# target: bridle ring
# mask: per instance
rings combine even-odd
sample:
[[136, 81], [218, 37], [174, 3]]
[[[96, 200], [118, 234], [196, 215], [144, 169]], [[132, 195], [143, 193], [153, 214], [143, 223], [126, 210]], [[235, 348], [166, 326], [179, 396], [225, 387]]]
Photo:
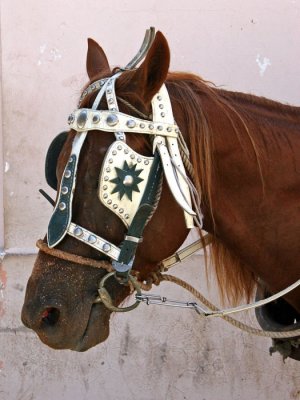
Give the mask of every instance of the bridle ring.
[[[104, 286], [106, 282], [109, 278], [113, 276], [115, 277], [117, 272], [113, 271], [105, 275], [100, 282], [99, 285], [98, 294], [99, 292], [99, 298], [97, 298], [95, 302], [97, 303], [102, 302], [110, 311], [115, 312], [127, 312], [132, 310], [136, 308], [140, 303], [139, 299], [134, 303], [131, 305], [127, 307], [120, 307], [114, 306], [110, 295]], [[128, 279], [131, 283], [134, 289], [137, 293], [137, 295], [141, 295], [141, 289], [139, 284], [137, 280], [130, 274], [129, 273], [128, 278]]]

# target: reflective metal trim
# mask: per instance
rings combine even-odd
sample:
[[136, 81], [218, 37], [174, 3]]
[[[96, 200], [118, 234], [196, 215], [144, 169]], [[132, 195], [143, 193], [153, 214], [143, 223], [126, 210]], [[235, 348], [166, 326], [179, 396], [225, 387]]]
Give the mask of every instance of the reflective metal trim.
[[[118, 260], [120, 252], [120, 250], [118, 247], [106, 240], [92, 232], [72, 222], [69, 226], [67, 233], [71, 236], [92, 247], [104, 254], [108, 256], [114, 260]], [[82, 232], [80, 236], [78, 236], [78, 231], [81, 230]]]

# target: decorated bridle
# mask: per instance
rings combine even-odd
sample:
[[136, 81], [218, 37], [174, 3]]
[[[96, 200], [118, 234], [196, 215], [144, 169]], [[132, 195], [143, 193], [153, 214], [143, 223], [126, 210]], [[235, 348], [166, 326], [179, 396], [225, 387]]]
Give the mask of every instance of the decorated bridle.
[[[73, 140], [71, 153], [60, 182], [56, 204], [49, 223], [47, 239], [49, 248], [57, 246], [67, 234], [94, 248], [111, 259], [113, 267], [119, 276], [126, 277], [132, 267], [137, 247], [142, 240], [143, 230], [154, 212], [160, 197], [162, 176], [164, 175], [175, 199], [183, 210], [186, 224], [189, 229], [194, 227], [194, 220], [197, 216], [193, 210], [190, 189], [190, 181], [188, 180], [181, 154], [188, 151], [180, 133], [179, 128], [175, 122], [167, 89], [164, 84], [152, 100], [152, 120], [139, 118], [120, 112], [115, 91], [115, 83], [124, 70], [132, 69], [143, 59], [152, 42], [154, 35], [154, 29], [147, 33], [138, 57], [134, 58], [124, 69], [120, 70], [111, 77], [99, 80], [91, 84], [82, 94], [78, 109], [71, 114], [68, 119], [69, 127], [77, 132]], [[72, 222], [72, 205], [76, 182], [77, 169], [81, 150], [88, 133], [92, 130], [110, 132], [115, 135], [115, 140], [106, 153], [100, 174], [98, 194], [99, 201], [119, 217], [128, 230], [120, 246], [117, 246], [87, 229]], [[152, 140], [152, 150], [153, 156], [147, 157], [136, 152], [126, 144], [126, 137], [125, 132], [149, 135]], [[87, 95], [99, 91], [91, 108], [80, 108], [80, 104]], [[108, 110], [97, 110], [102, 98], [106, 98]], [[198, 215], [198, 226], [201, 223], [201, 215]]]

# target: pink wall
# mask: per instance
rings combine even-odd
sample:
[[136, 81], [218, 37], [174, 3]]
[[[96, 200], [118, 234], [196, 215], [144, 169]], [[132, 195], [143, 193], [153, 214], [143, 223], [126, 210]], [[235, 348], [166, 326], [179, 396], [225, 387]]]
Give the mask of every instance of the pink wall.
[[[112, 65], [125, 65], [137, 51], [143, 38], [145, 29], [152, 25], [163, 32], [169, 41], [172, 57], [171, 70], [184, 70], [193, 72], [225, 88], [248, 92], [300, 105], [300, 0], [146, 0], [113, 0], [107, 1], [83, 0], [1, 0], [1, 66], [2, 82], [0, 118], [3, 161], [3, 171], [0, 189], [0, 248], [4, 239], [6, 252], [20, 255], [35, 252], [35, 241], [44, 235], [52, 207], [37, 193], [40, 187], [47, 188], [44, 177], [44, 160], [47, 147], [55, 135], [66, 128], [67, 116], [75, 107], [83, 85], [87, 79], [85, 71], [86, 39], [93, 36], [103, 46]], [[158, 400], [188, 399], [193, 400], [282, 400], [300, 398], [299, 364], [290, 360], [284, 365], [279, 356], [268, 357], [269, 341], [244, 335], [219, 321], [200, 321], [194, 314], [154, 309], [140, 309], [129, 316], [118, 316], [114, 319], [111, 336], [106, 343], [84, 354], [52, 351], [43, 346], [33, 334], [22, 327], [19, 319], [25, 284], [32, 268], [33, 258], [28, 256], [5, 258], [3, 268], [6, 284], [0, 282], [0, 307], [3, 313], [0, 323], [0, 397], [10, 400], [21, 399], [55, 399]], [[174, 272], [182, 272], [189, 281], [194, 280], [203, 265], [199, 255], [190, 261], [187, 268], [181, 267]], [[164, 288], [170, 297], [181, 298], [183, 292]], [[197, 282], [205, 291], [204, 278], [201, 274]], [[1, 217], [5, 221], [4, 232], [1, 239]], [[2, 210], [1, 192], [4, 187], [4, 210]], [[214, 299], [218, 298], [213, 291], [209, 294]]]

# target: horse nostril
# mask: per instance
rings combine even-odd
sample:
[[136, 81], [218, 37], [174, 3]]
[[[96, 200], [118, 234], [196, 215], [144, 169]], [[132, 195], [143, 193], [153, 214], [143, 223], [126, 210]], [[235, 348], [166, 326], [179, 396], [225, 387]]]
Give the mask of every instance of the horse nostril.
[[44, 310], [41, 316], [42, 322], [48, 325], [52, 326], [56, 324], [59, 319], [60, 313], [60, 312], [57, 308], [51, 307], [49, 307]]

